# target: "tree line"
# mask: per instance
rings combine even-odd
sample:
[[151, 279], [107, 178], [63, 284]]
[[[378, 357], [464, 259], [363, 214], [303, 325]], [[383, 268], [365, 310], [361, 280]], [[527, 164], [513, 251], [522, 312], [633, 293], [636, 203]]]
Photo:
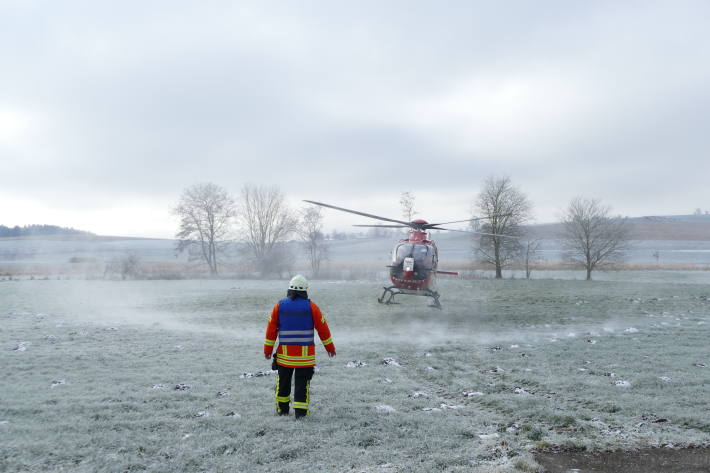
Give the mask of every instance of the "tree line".
[[212, 183], [200, 183], [185, 189], [172, 212], [179, 218], [179, 229], [176, 235], [178, 252], [187, 252], [192, 260], [205, 263], [212, 275], [217, 275], [224, 264], [224, 259], [233, 247], [233, 242], [238, 239], [244, 243], [248, 251], [248, 262], [254, 270], [263, 275], [278, 274], [292, 264], [293, 256], [285, 247], [285, 242], [294, 236], [298, 237], [307, 256], [313, 276], [317, 277], [322, 263], [328, 256], [320, 208], [307, 207], [293, 210], [289, 207], [282, 192], [276, 186], [260, 186], [248, 184], [243, 187], [238, 201], [222, 187]]
[[[244, 185], [237, 200], [223, 188], [213, 183], [201, 183], [185, 189], [173, 211], [180, 221], [176, 236], [178, 252], [187, 252], [192, 260], [205, 264], [213, 276], [219, 273], [236, 239], [241, 240], [248, 251], [248, 263], [262, 275], [279, 274], [293, 263], [293, 255], [285, 248], [285, 242], [295, 236], [300, 240], [313, 276], [318, 276], [322, 263], [328, 259], [328, 246], [323, 229], [323, 219], [320, 207], [309, 206], [298, 209], [290, 209], [283, 193], [275, 186]], [[532, 218], [532, 204], [524, 193], [514, 186], [509, 177], [489, 177], [475, 200], [470, 230], [474, 231], [475, 250], [480, 260], [494, 269], [496, 278], [502, 278], [502, 270], [522, 261], [528, 278], [540, 252], [541, 242], [525, 226]], [[564, 249], [564, 257], [571, 263], [585, 269], [587, 280], [591, 279], [594, 270], [622, 259], [629, 248], [630, 226], [626, 218], [612, 216], [610, 207], [595, 198], [575, 197], [563, 211], [561, 239]], [[416, 213], [413, 193], [401, 192], [399, 204], [404, 218], [410, 222]]]
[[93, 235], [93, 233], [54, 225], [34, 224], [30, 225], [9, 227], [0, 224], [0, 238], [4, 237], [8, 238], [34, 236], [70, 235]]
[[[485, 233], [479, 237], [477, 251], [482, 261], [495, 267], [495, 278], [502, 278], [502, 269], [509, 266], [513, 261], [523, 261], [526, 277], [530, 276], [531, 263], [535, 261], [541, 242], [522, 226], [531, 219], [532, 205], [526, 195], [513, 185], [509, 177], [492, 177], [487, 179], [476, 201], [475, 211], [482, 220], [475, 220], [474, 229]], [[612, 215], [611, 208], [597, 199], [578, 196], [572, 199], [564, 210], [561, 219], [562, 231], [559, 236], [564, 250], [564, 258], [575, 266], [584, 268], [587, 280], [591, 280], [593, 271], [612, 263], [621, 261], [630, 247], [631, 229], [627, 218]]]

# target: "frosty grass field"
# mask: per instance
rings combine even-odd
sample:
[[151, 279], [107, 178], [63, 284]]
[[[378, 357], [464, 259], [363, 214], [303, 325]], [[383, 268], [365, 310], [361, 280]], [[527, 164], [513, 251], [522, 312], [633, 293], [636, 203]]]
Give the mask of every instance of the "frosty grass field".
[[273, 303], [284, 294], [285, 281], [49, 281], [0, 281], [0, 471], [159, 471], [321, 471], [326, 472], [537, 471], [532, 451], [550, 449], [597, 450], [710, 444], [710, 410], [706, 407], [710, 373], [710, 286], [703, 283], [525, 280], [441, 281], [443, 311], [429, 309], [425, 298], [402, 298], [399, 306], [377, 304], [381, 283], [313, 281], [310, 296], [325, 310], [339, 354], [330, 360], [318, 345], [319, 369], [312, 382], [312, 416], [301, 422], [274, 416], [274, 376], [245, 376], [270, 369], [261, 352], [266, 316]]

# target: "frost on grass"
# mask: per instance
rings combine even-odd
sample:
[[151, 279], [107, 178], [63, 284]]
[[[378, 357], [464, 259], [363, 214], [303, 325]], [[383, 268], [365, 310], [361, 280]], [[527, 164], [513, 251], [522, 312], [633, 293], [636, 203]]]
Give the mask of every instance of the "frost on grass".
[[629, 333], [638, 333], [639, 331], [640, 330], [634, 327], [630, 327], [626, 329], [625, 328], [624, 332]]
[[627, 388], [631, 387], [631, 383], [627, 381], [623, 380], [617, 380], [613, 382], [614, 386], [623, 388]]
[[166, 387], [162, 384], [156, 384], [152, 385], [151, 389], [156, 390], [166, 389], [164, 388]]
[[178, 383], [174, 388], [174, 390], [178, 390], [183, 391], [191, 389], [191, 386], [183, 383]]
[[354, 360], [346, 363], [345, 367], [348, 368], [358, 368], [363, 367], [368, 365], [366, 362], [358, 360]]
[[669, 382], [673, 379], [667, 376], [659, 376], [658, 379], [665, 382]]
[[209, 412], [207, 411], [199, 411], [193, 416], [196, 418], [205, 418], [210, 416]]
[[278, 373], [278, 371], [276, 370], [270, 370], [266, 371], [260, 371], [252, 373], [250, 373], [246, 372], [239, 376], [239, 378], [244, 379], [249, 378], [260, 377], [269, 376]]
[[215, 395], [218, 397], [227, 397], [231, 394], [229, 392], [225, 391], [220, 391]]
[[515, 387], [514, 389], [514, 393], [516, 394], [523, 395], [530, 395], [531, 393], [521, 387]]
[[463, 391], [462, 394], [466, 397], [483, 396], [484, 394], [483, 392], [477, 391]]
[[501, 436], [497, 433], [493, 433], [489, 434], [479, 434], [478, 437], [483, 440], [496, 439], [500, 437]]
[[227, 417], [237, 418], [241, 418], [241, 416], [239, 413], [232, 411], [230, 412], [225, 414], [224, 416]]
[[67, 382], [63, 379], [56, 379], [58, 380], [53, 380], [50, 387], [53, 388], [54, 388], [61, 385], [65, 385], [66, 383]]

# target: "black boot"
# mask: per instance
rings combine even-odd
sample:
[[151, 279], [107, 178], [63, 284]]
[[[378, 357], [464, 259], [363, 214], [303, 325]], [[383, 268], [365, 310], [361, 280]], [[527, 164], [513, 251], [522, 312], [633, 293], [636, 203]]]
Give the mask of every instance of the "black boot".
[[296, 419], [300, 419], [308, 415], [308, 410], [306, 409], [295, 408], [294, 410]]
[[279, 402], [278, 405], [278, 411], [277, 409], [278, 414], [282, 416], [286, 416], [289, 415], [289, 403], [287, 402]]

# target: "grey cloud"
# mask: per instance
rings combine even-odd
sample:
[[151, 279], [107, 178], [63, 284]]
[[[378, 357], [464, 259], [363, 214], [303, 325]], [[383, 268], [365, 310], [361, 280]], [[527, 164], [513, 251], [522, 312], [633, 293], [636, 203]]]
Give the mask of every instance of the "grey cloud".
[[[277, 183], [289, 193], [299, 194], [314, 181], [327, 199], [408, 188], [473, 193], [487, 174], [507, 174], [543, 201], [565, 201], [578, 193], [592, 193], [650, 214], [653, 203], [645, 193], [652, 187], [665, 206], [672, 199], [680, 212], [710, 199], [699, 176], [708, 172], [708, 138], [703, 126], [709, 119], [710, 50], [703, 20], [710, 11], [704, 2], [618, 4], [614, 2], [483, 3], [373, 2], [238, 3], [124, 2], [118, 4], [21, 2], [0, 7], [0, 55], [4, 72], [0, 77], [0, 107], [25, 110], [40, 117], [30, 143], [0, 145], [0, 183], [5, 194], [100, 204], [127, 196], [172, 196], [193, 182], [212, 180], [237, 191], [243, 182]], [[479, 80], [493, 88], [507, 81], [522, 84], [532, 102], [517, 126], [492, 137], [486, 128], [465, 127], [469, 114], [456, 97], [442, 111], [431, 124], [410, 115], [423, 103], [436, 104], [462, 84]], [[554, 107], [564, 107], [559, 115], [546, 113]], [[483, 122], [494, 110], [480, 112]]]

